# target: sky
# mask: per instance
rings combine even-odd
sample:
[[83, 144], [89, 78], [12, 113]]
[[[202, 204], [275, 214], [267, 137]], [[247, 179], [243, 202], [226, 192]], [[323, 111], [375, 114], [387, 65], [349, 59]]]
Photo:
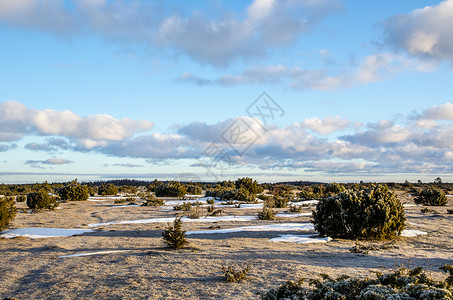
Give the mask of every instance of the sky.
[[103, 180], [119, 178], [141, 179], [215, 181], [246, 176], [265, 182], [305, 180], [330, 182], [371, 181], [415, 181], [432, 182], [437, 176], [450, 183], [453, 179], [453, 0], [441, 1], [257, 0], [249, 1], [39, 0], [0, 0], [0, 182], [6, 183]]

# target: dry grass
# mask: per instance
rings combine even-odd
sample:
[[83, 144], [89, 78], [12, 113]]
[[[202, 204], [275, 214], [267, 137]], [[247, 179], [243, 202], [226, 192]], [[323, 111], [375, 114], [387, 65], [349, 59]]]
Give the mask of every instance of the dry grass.
[[[446, 276], [437, 269], [444, 265], [453, 263], [453, 217], [446, 212], [453, 206], [450, 202], [446, 207], [438, 208], [438, 214], [422, 214], [419, 207], [406, 207], [408, 222], [407, 228], [426, 231], [429, 235], [412, 238], [401, 238], [396, 241], [397, 248], [370, 252], [366, 256], [349, 252], [356, 242], [348, 240], [335, 240], [325, 244], [272, 243], [267, 240], [281, 234], [277, 232], [251, 232], [224, 234], [189, 235], [190, 248], [170, 251], [166, 249], [162, 237], [166, 223], [117, 225], [105, 226], [92, 233], [79, 236], [30, 240], [26, 238], [0, 239], [0, 298], [13, 297], [20, 299], [227, 299], [259, 299], [258, 293], [282, 284], [287, 280], [296, 280], [302, 277], [313, 278], [324, 272], [334, 277], [344, 274], [361, 277], [372, 276], [371, 271], [384, 271], [402, 266], [409, 267], [421, 266], [431, 271], [432, 277], [442, 279]], [[90, 228], [85, 224], [174, 216], [174, 211], [163, 212], [157, 207], [129, 207], [113, 208], [113, 199], [103, 202], [78, 202], [61, 204], [62, 209], [34, 214], [18, 213], [12, 228], [35, 227], [74, 228]], [[230, 227], [269, 224], [281, 222], [309, 222], [309, 216], [271, 221], [204, 223], [183, 223], [183, 230], [208, 230], [212, 226]], [[221, 267], [230, 265], [251, 267], [246, 280], [240, 284], [226, 283]], [[69, 258], [58, 258], [63, 255], [108, 250], [133, 250], [128, 252]], [[223, 215], [257, 215], [258, 210], [223, 208]], [[412, 199], [400, 193], [400, 200], [413, 204]], [[19, 208], [26, 204], [18, 203]]]

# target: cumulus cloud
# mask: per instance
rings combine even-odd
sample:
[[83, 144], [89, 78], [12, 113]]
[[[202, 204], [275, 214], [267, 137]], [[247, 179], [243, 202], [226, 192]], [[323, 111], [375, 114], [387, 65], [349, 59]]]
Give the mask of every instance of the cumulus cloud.
[[385, 40], [391, 45], [406, 52], [411, 55], [423, 58], [435, 60], [448, 60], [453, 61], [453, 41], [451, 38], [451, 28], [453, 28], [453, 0], [447, 0], [435, 5], [426, 7], [421, 9], [417, 9], [407, 14], [403, 14], [391, 17], [384, 23], [386, 35]]
[[[18, 140], [26, 134], [34, 134], [46, 136], [62, 136], [75, 139], [86, 140], [90, 140], [95, 142], [104, 141], [117, 141], [132, 137], [136, 133], [148, 131], [153, 127], [153, 123], [145, 120], [117, 119], [108, 115], [92, 115], [84, 117], [79, 116], [69, 111], [57, 111], [48, 109], [42, 110], [38, 110], [26, 108], [23, 104], [11, 101], [0, 103], [0, 113], [3, 117], [0, 121], [0, 141], [9, 141]], [[34, 147], [30, 144], [29, 147]]]
[[[194, 168], [206, 166], [206, 161], [196, 161], [202, 158], [218, 159], [234, 166], [251, 166], [263, 169], [302, 170], [309, 172], [373, 174], [389, 172], [412, 173], [453, 172], [453, 126], [450, 121], [452, 105], [447, 103], [427, 108], [419, 114], [402, 116], [397, 121], [383, 120], [360, 126], [352, 126], [353, 122], [340, 117], [310, 118], [282, 127], [270, 124], [264, 131], [261, 124], [249, 117], [239, 117], [211, 124], [200, 122], [194, 122], [184, 125], [174, 125], [174, 132], [133, 134], [143, 129], [140, 125], [128, 125], [130, 121], [121, 122], [115, 119], [102, 117], [106, 122], [91, 122], [85, 117], [80, 117], [69, 112], [63, 112], [69, 124], [65, 124], [60, 118], [59, 112], [45, 110], [41, 112], [54, 114], [56, 118], [48, 121], [45, 117], [34, 118], [37, 112], [12, 101], [5, 104], [0, 104], [6, 119], [17, 124], [20, 130], [5, 126], [5, 128], [21, 135], [43, 135], [41, 142], [27, 143], [24, 148], [36, 151], [52, 151], [67, 150], [83, 152], [94, 152], [119, 157], [142, 158], [154, 163], [165, 163], [188, 159]], [[53, 158], [46, 160], [30, 160], [25, 163], [31, 167], [40, 168], [71, 163], [71, 161], [59, 158]], [[83, 130], [83, 124], [94, 124], [90, 126], [112, 126], [111, 123], [122, 125], [118, 133], [108, 131], [99, 136], [98, 130]], [[7, 142], [0, 144], [0, 151], [6, 151], [13, 148], [15, 144]], [[134, 168], [142, 165], [117, 163], [116, 166]], [[74, 134], [75, 127], [86, 133], [84, 137]], [[17, 110], [29, 115], [29, 121], [23, 119]], [[44, 126], [49, 121], [57, 129]], [[429, 126], [429, 122], [435, 122], [435, 126]], [[37, 126], [36, 121], [42, 122]]]
[[451, 103], [445, 103], [445, 104], [434, 106], [424, 111], [420, 117], [420, 119], [427, 120], [453, 120], [453, 104]]
[[272, 48], [285, 46], [295, 43], [301, 35], [306, 33], [327, 16], [342, 9], [342, 5], [336, 0], [296, 1], [288, 0], [255, 0], [240, 12], [224, 11], [216, 19], [210, 18], [201, 9], [183, 13], [171, 7], [164, 1], [149, 2], [120, 0], [116, 1], [92, 0], [69, 1], [55, 0], [19, 0], [11, 1], [1, 0], [0, 5], [0, 21], [15, 26], [42, 30], [62, 36], [94, 32], [109, 41], [133, 43], [154, 47], [167, 48], [201, 62], [219, 66], [224, 66], [235, 60], [239, 60], [262, 57]]
[[316, 117], [307, 119], [303, 121], [303, 125], [308, 128], [314, 131], [323, 135], [327, 135], [333, 132], [341, 130], [349, 126], [350, 122], [347, 120], [343, 119], [339, 116], [333, 117], [335, 118], [330, 117], [324, 118], [326, 119], [321, 119]]

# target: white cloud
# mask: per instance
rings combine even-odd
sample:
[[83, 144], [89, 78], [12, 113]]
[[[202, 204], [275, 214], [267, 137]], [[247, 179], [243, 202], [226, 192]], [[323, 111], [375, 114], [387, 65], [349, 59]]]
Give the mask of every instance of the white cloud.
[[167, 48], [179, 55], [185, 55], [195, 60], [217, 66], [226, 66], [232, 61], [263, 57], [271, 48], [282, 47], [295, 43], [302, 34], [304, 34], [328, 15], [341, 10], [341, 4], [334, 0], [299, 1], [285, 0], [278, 1], [270, 0], [255, 0], [241, 11], [223, 11], [217, 19], [211, 18], [200, 10], [182, 13], [163, 1], [130, 1], [122, 0], [112, 1], [90, 0], [71, 1], [55, 0], [0, 0], [0, 21], [15, 26], [47, 31], [66, 38], [79, 34], [94, 32], [107, 40], [122, 43], [133, 43], [146, 46]]
[[445, 103], [445, 104], [434, 106], [428, 109], [423, 112], [420, 118], [423, 120], [453, 120], [453, 104], [451, 103]]
[[248, 68], [237, 74], [225, 74], [215, 79], [203, 78], [188, 72], [181, 74], [175, 81], [195, 84], [200, 86], [211, 85], [218, 85], [227, 87], [231, 86], [256, 84], [260, 85], [265, 84], [283, 84], [288, 86], [293, 89], [298, 90], [310, 89], [322, 91], [330, 91], [342, 88], [348, 88], [380, 81], [385, 80], [395, 74], [409, 70], [428, 71], [432, 69], [432, 65], [415, 60], [408, 59], [402, 56], [389, 53], [380, 53], [367, 56], [360, 62], [358, 66], [352, 66], [335, 72], [326, 68], [310, 69], [280, 65], [273, 65]]
[[334, 117], [329, 117], [322, 119], [316, 117], [307, 119], [302, 122], [304, 126], [314, 131], [323, 135], [327, 135], [333, 132], [341, 130], [349, 126], [350, 122], [347, 120], [343, 119], [339, 116]]
[[399, 15], [389, 18], [385, 23], [386, 37], [386, 41], [393, 46], [403, 50], [412, 55], [424, 58], [439, 60], [447, 59], [453, 62], [453, 41], [451, 38], [451, 28], [453, 28], [453, 0], [447, 0], [435, 5], [412, 11], [411, 13]]
[[0, 103], [0, 113], [3, 117], [0, 120], [0, 140], [5, 141], [17, 140], [21, 138], [26, 134], [32, 134], [52, 136], [62, 136], [70, 138], [84, 140], [88, 143], [92, 140], [92, 143], [101, 143], [104, 141], [117, 141], [132, 137], [136, 133], [148, 131], [153, 127], [153, 122], [142, 120], [120, 119], [116, 119], [108, 115], [92, 115], [84, 117], [79, 116], [69, 111], [57, 111], [48, 109], [42, 110], [28, 109], [22, 104], [11, 101]]

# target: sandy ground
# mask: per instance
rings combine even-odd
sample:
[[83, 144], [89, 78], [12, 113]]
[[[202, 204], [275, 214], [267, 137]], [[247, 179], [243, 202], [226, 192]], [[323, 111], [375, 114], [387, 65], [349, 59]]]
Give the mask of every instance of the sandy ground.
[[[43, 227], [77, 229], [96, 229], [96, 231], [78, 236], [32, 239], [22, 237], [10, 239], [0, 239], [0, 298], [13, 297], [20, 299], [259, 299], [259, 294], [290, 280], [301, 278], [313, 278], [323, 273], [364, 277], [374, 277], [372, 271], [389, 271], [403, 265], [407, 267], [421, 266], [427, 268], [435, 279], [442, 279], [447, 277], [437, 269], [446, 264], [453, 264], [453, 216], [445, 211], [453, 208], [453, 197], [447, 207], [433, 207], [436, 213], [420, 213], [421, 207], [413, 206], [405, 207], [407, 218], [407, 229], [425, 230], [428, 235], [409, 238], [399, 238], [396, 243], [397, 249], [374, 251], [366, 255], [350, 253], [349, 249], [355, 245], [354, 241], [335, 239], [327, 243], [309, 244], [277, 243], [268, 241], [283, 234], [306, 234], [298, 232], [249, 232], [221, 234], [192, 235], [188, 237], [191, 245], [185, 250], [166, 250], [161, 235], [166, 223], [113, 225], [91, 228], [87, 224], [174, 216], [176, 211], [159, 211], [159, 208], [114, 205], [112, 198], [102, 202], [90, 202], [64, 203], [60, 205], [62, 209], [31, 214], [24, 212], [19, 213], [10, 229], [30, 227]], [[274, 221], [264, 221], [205, 223], [183, 223], [184, 230], [208, 230], [212, 225], [224, 228], [280, 223], [309, 222], [310, 216], [284, 218]], [[243, 268], [247, 265], [251, 267], [248, 280], [241, 283], [225, 283], [221, 269], [222, 265]], [[223, 208], [225, 215], [256, 215], [258, 209]], [[131, 251], [78, 257], [60, 257], [67, 255], [126, 249]], [[403, 203], [413, 204], [411, 198], [399, 193]], [[380, 244], [377, 242], [360, 242], [364, 244]], [[18, 207], [25, 207], [25, 203], [18, 203]], [[303, 212], [310, 212], [311, 208], [304, 208]], [[278, 209], [283, 212], [288, 209]]]

